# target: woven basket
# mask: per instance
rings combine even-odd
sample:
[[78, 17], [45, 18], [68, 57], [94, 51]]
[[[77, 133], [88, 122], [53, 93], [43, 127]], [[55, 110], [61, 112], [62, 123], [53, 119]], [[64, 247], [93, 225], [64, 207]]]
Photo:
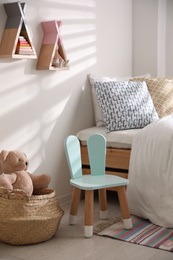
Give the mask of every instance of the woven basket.
[[30, 197], [20, 194], [0, 194], [0, 241], [10, 244], [17, 245], [32, 244], [42, 242], [47, 240], [51, 238], [56, 232], [59, 226], [61, 219], [65, 212], [59, 206], [55, 191], [50, 189], [42, 189], [35, 194]]

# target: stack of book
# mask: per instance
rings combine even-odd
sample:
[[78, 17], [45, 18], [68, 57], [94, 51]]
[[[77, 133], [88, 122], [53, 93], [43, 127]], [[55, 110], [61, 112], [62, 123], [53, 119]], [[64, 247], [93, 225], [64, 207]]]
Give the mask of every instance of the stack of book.
[[32, 55], [34, 54], [31, 46], [28, 42], [24, 36], [19, 36], [19, 37], [16, 50], [16, 54], [27, 55]]

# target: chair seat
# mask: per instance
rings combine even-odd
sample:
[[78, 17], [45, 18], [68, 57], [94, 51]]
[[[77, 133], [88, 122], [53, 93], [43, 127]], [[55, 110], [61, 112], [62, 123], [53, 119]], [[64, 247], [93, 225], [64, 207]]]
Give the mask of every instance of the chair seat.
[[70, 180], [71, 185], [83, 190], [94, 190], [106, 188], [121, 186], [128, 185], [130, 180], [122, 178], [121, 177], [107, 174], [104, 175], [99, 175], [95, 176], [89, 175], [83, 175], [81, 178], [73, 179]]

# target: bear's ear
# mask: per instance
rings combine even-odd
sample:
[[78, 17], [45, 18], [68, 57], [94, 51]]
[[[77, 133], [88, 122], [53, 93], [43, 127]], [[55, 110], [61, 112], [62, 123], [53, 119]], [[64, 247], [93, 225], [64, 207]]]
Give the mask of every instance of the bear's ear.
[[10, 152], [6, 150], [2, 150], [0, 154], [0, 159], [4, 162], [6, 159], [9, 153]]

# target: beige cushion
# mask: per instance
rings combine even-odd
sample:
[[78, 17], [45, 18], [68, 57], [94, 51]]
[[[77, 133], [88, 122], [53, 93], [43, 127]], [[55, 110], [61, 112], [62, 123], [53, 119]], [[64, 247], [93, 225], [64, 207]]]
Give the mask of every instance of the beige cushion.
[[161, 118], [170, 114], [173, 113], [173, 78], [160, 78], [143, 77], [139, 78], [133, 78], [132, 81], [145, 81], [147, 84], [147, 86], [154, 104], [154, 105], [159, 117]]
[[106, 133], [106, 127], [102, 127], [93, 127], [82, 130], [79, 132], [76, 135], [81, 142], [83, 146], [87, 144], [87, 140], [89, 136], [95, 133], [99, 133], [103, 135], [106, 139], [106, 146], [111, 148], [126, 149], [131, 149], [132, 142], [133, 138], [134, 135], [140, 131], [142, 130], [140, 129], [134, 129], [118, 131], [114, 131], [109, 133]]

